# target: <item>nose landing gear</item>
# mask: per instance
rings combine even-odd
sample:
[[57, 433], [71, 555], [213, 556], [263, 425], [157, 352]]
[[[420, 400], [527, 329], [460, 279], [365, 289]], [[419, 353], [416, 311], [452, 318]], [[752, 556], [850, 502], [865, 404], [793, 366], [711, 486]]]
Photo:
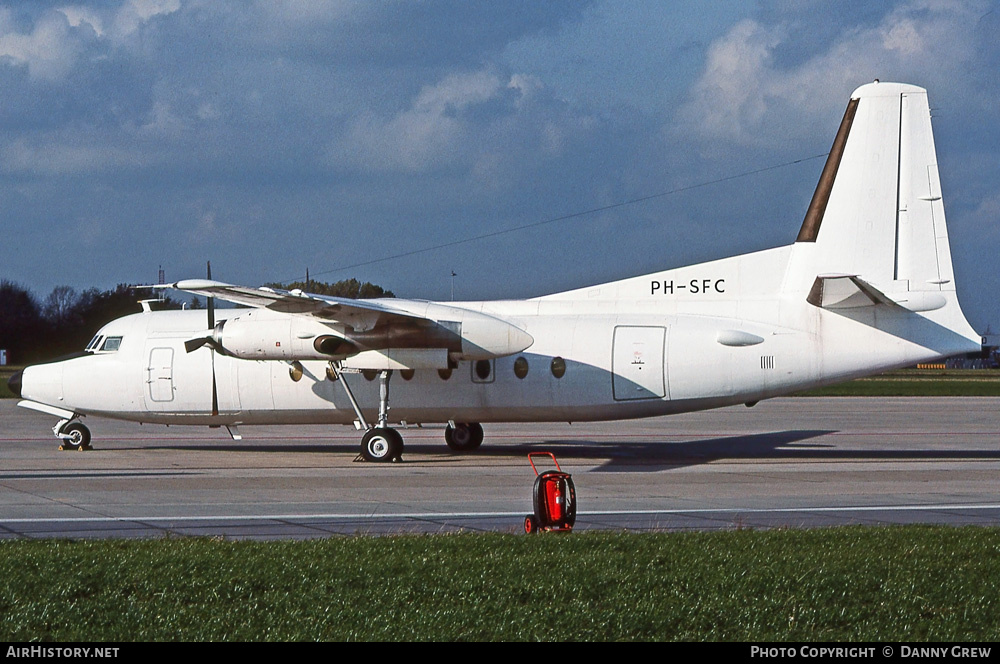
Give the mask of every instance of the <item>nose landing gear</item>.
[[90, 444], [91, 438], [90, 430], [80, 422], [74, 421], [61, 420], [53, 429], [53, 433], [63, 441], [59, 449], [62, 450], [72, 450], [86, 451], [92, 449]]

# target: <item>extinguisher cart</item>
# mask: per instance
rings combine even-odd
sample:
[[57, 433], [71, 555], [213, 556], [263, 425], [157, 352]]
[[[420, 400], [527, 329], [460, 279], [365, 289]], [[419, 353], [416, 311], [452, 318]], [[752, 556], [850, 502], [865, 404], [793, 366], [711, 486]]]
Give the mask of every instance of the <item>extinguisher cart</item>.
[[[575, 524], [576, 510], [575, 488], [571, 475], [562, 471], [553, 453], [545, 452], [533, 452], [528, 454], [529, 462], [536, 475], [533, 491], [533, 503], [534, 513], [525, 517], [524, 524], [525, 533], [529, 534], [541, 531], [569, 532]], [[533, 460], [534, 456], [549, 456], [557, 469], [540, 473]]]

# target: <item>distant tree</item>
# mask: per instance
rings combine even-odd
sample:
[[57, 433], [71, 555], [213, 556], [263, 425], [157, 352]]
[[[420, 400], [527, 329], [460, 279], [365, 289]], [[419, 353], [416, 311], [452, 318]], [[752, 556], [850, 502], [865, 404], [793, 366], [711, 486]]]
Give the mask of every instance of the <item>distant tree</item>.
[[308, 283], [298, 281], [285, 284], [276, 283], [266, 284], [270, 287], [291, 290], [297, 289], [315, 294], [347, 298], [360, 299], [395, 297], [392, 291], [388, 291], [377, 285], [367, 282], [363, 283], [354, 278], [331, 283], [312, 280]]
[[[11, 282], [1, 281], [0, 286], [0, 348], [8, 349], [8, 362], [22, 364], [44, 361], [82, 350], [97, 330], [112, 320], [141, 310], [139, 300], [150, 299], [150, 292], [122, 284], [111, 290], [102, 291], [93, 287], [80, 293], [67, 286], [57, 286], [47, 297], [43, 306], [39, 305], [29, 291]], [[181, 304], [167, 296], [154, 304], [153, 309], [180, 309]]]
[[10, 281], [4, 280], [0, 282], [0, 348], [8, 350], [8, 363], [21, 364], [37, 361], [39, 357], [36, 353], [36, 346], [45, 329], [39, 306], [29, 291]]
[[75, 289], [66, 285], [55, 287], [45, 300], [42, 311], [43, 315], [49, 323], [59, 326], [69, 323], [69, 319], [72, 314], [76, 304], [77, 296]]

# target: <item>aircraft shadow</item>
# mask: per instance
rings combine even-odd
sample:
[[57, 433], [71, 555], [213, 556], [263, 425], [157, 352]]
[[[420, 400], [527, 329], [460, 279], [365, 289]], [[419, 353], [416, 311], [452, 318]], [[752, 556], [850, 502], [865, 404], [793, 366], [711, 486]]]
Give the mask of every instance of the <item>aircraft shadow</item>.
[[[917, 447], [886, 449], [846, 449], [813, 440], [837, 431], [826, 430], [790, 430], [751, 434], [740, 434], [688, 441], [649, 440], [640, 442], [607, 442], [586, 439], [554, 439], [490, 446], [489, 439], [475, 455], [449, 453], [442, 442], [427, 442], [423, 439], [406, 444], [403, 460], [405, 465], [459, 462], [478, 457], [496, 459], [525, 456], [530, 452], [551, 451], [561, 460], [604, 460], [603, 464], [589, 472], [653, 472], [723, 460], [792, 460], [815, 461], [854, 460], [886, 461], [897, 460], [923, 461], [946, 460], [1000, 460], [1000, 450], [928, 449]], [[356, 442], [276, 445], [249, 440], [239, 444], [184, 444], [158, 445], [147, 449], [265, 453], [331, 454], [358, 455]]]

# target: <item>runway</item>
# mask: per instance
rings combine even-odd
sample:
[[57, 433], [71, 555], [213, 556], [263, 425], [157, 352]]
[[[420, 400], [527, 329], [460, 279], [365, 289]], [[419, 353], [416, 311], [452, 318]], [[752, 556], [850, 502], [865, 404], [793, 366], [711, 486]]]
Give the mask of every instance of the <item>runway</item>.
[[530, 512], [533, 474], [525, 454], [551, 450], [575, 480], [579, 509], [576, 529], [699, 530], [905, 523], [1000, 525], [1000, 398], [840, 398], [780, 398], [756, 405], [630, 422], [527, 425], [484, 425], [487, 440], [477, 455], [455, 455], [445, 446], [440, 428], [407, 429], [402, 464], [355, 463], [359, 434], [349, 427], [242, 427], [243, 442], [233, 442], [224, 430], [141, 425], [86, 418], [95, 438], [91, 452], [61, 451], [50, 429], [54, 418], [17, 408], [14, 400], [0, 400], [0, 538], [213, 536], [258, 539], [468, 531], [519, 532], [524, 516]]

